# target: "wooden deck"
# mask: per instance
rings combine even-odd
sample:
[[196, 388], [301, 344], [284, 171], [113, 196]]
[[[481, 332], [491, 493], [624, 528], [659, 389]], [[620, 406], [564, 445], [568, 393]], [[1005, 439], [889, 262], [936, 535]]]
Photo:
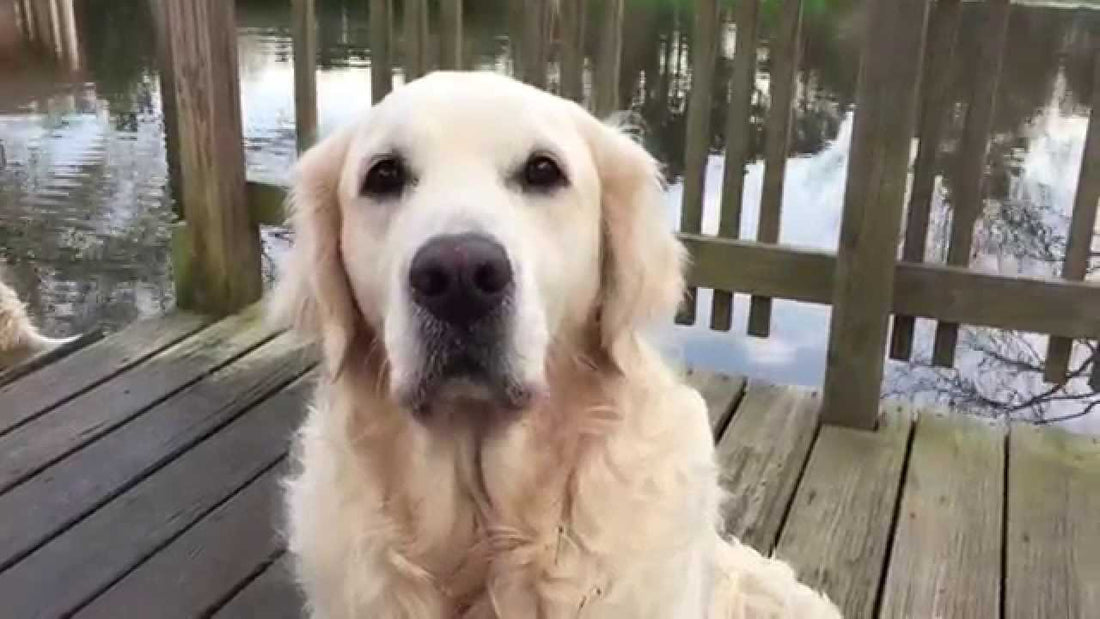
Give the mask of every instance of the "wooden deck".
[[[287, 336], [266, 329], [254, 309], [217, 323], [182, 313], [133, 325], [0, 387], [0, 598], [4, 617], [293, 617], [300, 613], [300, 599], [289, 581], [276, 519], [280, 476], [284, 471], [288, 437], [300, 419], [313, 365], [310, 356]], [[716, 436], [723, 482], [732, 495], [728, 530], [765, 552], [773, 552], [795, 564], [804, 578], [829, 592], [850, 617], [1085, 617], [1100, 605], [1100, 441], [1027, 426], [1006, 427], [958, 415], [943, 417], [890, 405], [877, 433], [818, 425], [819, 398], [808, 390], [748, 382], [732, 377], [693, 372], [692, 379], [706, 395]]]

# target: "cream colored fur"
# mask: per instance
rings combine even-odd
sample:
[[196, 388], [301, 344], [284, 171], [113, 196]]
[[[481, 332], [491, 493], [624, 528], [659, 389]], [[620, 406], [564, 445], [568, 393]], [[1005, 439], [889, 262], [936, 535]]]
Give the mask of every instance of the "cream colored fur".
[[[300, 165], [292, 202], [296, 241], [276, 292], [275, 314], [323, 343], [324, 375], [295, 446], [296, 469], [286, 484], [289, 548], [314, 618], [660, 618], [837, 617], [839, 613], [826, 599], [798, 582], [789, 567], [719, 535], [721, 497], [704, 401], [663, 362], [642, 334], [644, 326], [670, 317], [683, 293], [683, 250], [662, 222], [662, 189], [655, 160], [617, 129], [600, 124], [578, 106], [505, 78], [488, 74], [436, 73], [397, 90], [355, 124], [307, 152]], [[506, 247], [517, 275], [511, 366], [541, 393], [528, 410], [510, 421], [488, 422], [457, 411], [446, 425], [420, 423], [395, 398], [421, 354], [403, 284], [412, 252], [432, 235], [470, 230], [491, 234]], [[358, 194], [371, 157], [392, 147], [404, 150], [417, 172], [417, 183], [395, 203], [376, 203]], [[509, 171], [534, 149], [552, 150], [566, 169], [570, 187], [548, 196], [527, 195], [509, 184]]]
[[36, 354], [47, 351], [66, 341], [48, 338], [40, 334], [27, 315], [25, 307], [13, 289], [3, 281], [3, 271], [0, 269], [0, 371], [10, 367]]

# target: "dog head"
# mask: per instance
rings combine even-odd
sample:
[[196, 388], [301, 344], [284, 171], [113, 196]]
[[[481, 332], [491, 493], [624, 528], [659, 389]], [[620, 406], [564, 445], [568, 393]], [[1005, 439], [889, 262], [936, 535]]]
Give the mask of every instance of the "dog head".
[[397, 89], [356, 123], [331, 136], [303, 155], [291, 199], [295, 243], [276, 293], [276, 311], [320, 338], [330, 373], [375, 355], [389, 397], [426, 419], [442, 408], [521, 411], [546, 388], [549, 351], [587, 337], [614, 363], [621, 366], [641, 325], [671, 316], [682, 295], [682, 249], [661, 218], [662, 187], [657, 163], [628, 136], [597, 121], [577, 105], [505, 77], [487, 73], [435, 73]]

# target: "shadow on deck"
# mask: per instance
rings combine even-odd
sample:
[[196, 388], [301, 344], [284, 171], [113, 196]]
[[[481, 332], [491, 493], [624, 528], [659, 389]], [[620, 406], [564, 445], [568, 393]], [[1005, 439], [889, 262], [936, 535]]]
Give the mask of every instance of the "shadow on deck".
[[[8, 616], [147, 617], [298, 617], [302, 602], [290, 582], [277, 523], [279, 479], [285, 470], [288, 439], [302, 414], [314, 366], [309, 353], [289, 337], [265, 328], [256, 308], [217, 323], [184, 312], [139, 323], [0, 387], [0, 594]], [[803, 578], [827, 591], [851, 617], [889, 616], [1010, 617], [1080, 617], [1100, 603], [1100, 439], [1022, 425], [1008, 427], [960, 415], [940, 416], [889, 404], [875, 433], [818, 424], [819, 397], [806, 389], [760, 384], [733, 377], [693, 372], [690, 379], [704, 392], [716, 436], [723, 483], [732, 495], [727, 529], [763, 552], [772, 552], [794, 564]]]

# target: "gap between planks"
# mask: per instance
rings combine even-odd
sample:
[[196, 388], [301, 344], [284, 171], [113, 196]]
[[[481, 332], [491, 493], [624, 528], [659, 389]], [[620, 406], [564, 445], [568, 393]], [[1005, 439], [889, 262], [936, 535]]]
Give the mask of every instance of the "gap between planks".
[[166, 316], [140, 321], [128, 327], [0, 388], [0, 437], [7, 433], [145, 361], [169, 347], [176, 345], [210, 325], [210, 319], [185, 312], [177, 312]]
[[274, 337], [278, 332], [264, 322], [262, 304], [255, 304], [245, 311], [217, 323], [199, 334], [165, 350], [137, 367], [106, 382], [0, 437], [0, 492], [6, 491], [99, 437], [124, 424], [183, 389], [231, 363]]
[[[11, 616], [64, 615], [76, 610], [120, 580], [225, 501], [285, 457], [289, 438], [303, 416], [305, 397], [311, 385], [308, 379], [302, 378], [266, 400], [89, 515], [0, 574], [0, 597]], [[50, 580], [66, 584], [60, 588], [43, 588], [39, 584]]]
[[168, 399], [131, 422], [65, 458], [24, 483], [0, 495], [0, 520], [15, 524], [0, 530], [0, 569], [12, 564], [102, 505], [147, 477], [185, 451], [214, 434], [299, 377], [313, 365], [313, 357], [306, 353], [307, 348], [287, 333], [267, 343], [239, 360]]
[[1003, 427], [987, 420], [960, 414], [945, 416], [925, 413], [916, 421], [913, 440], [890, 557], [882, 593], [880, 617], [931, 617], [936, 616], [984, 617], [1000, 615], [1005, 447]]
[[886, 402], [877, 430], [869, 431], [826, 425], [822, 426], [812, 448], [776, 549], [776, 555], [792, 565], [803, 582], [826, 593], [846, 617], [873, 617], [882, 576], [889, 554], [897, 512], [897, 505], [909, 450], [914, 413], [909, 407]]

